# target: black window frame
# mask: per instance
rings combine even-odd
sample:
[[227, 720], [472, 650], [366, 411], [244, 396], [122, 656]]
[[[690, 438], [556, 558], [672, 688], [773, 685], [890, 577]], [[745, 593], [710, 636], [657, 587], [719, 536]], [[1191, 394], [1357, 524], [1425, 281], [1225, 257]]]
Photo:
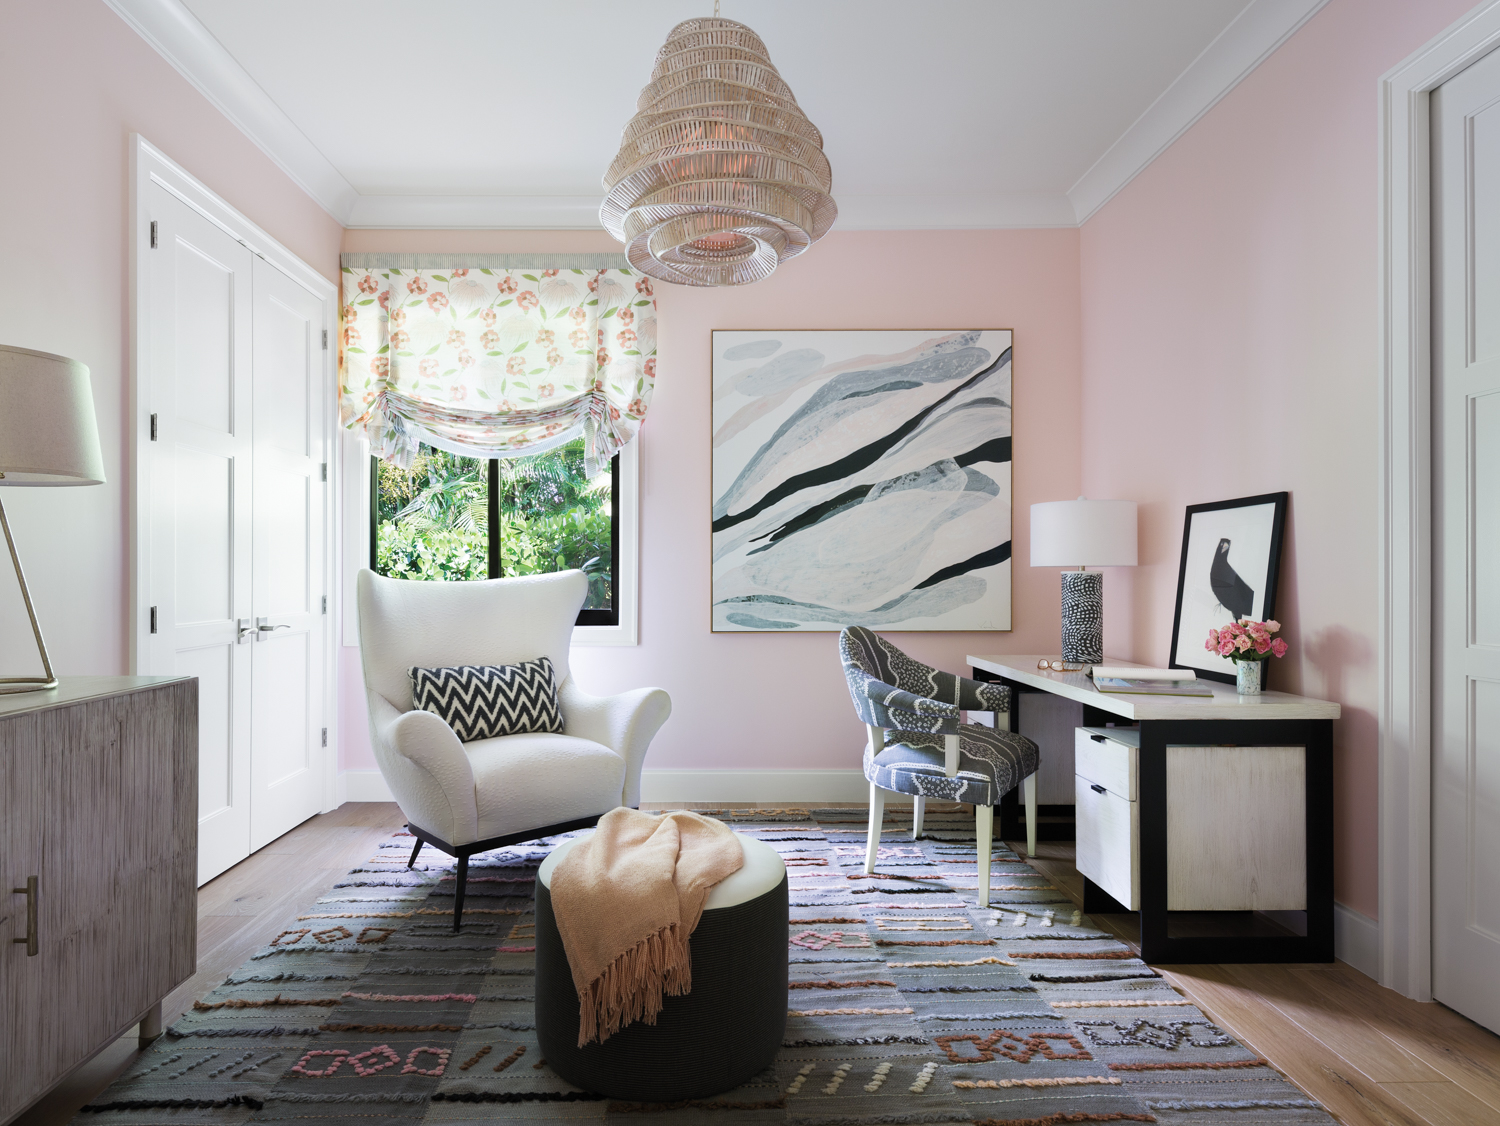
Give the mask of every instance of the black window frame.
[[[619, 626], [619, 521], [620, 495], [620, 456], [617, 452], [610, 462], [611, 486], [610, 512], [611, 580], [610, 584], [611, 604], [609, 608], [581, 608], [575, 626]], [[501, 533], [499, 481], [499, 459], [488, 459], [486, 480], [487, 498], [487, 578], [504, 578], [500, 543]], [[379, 459], [373, 456], [370, 461], [369, 568], [378, 575]]]

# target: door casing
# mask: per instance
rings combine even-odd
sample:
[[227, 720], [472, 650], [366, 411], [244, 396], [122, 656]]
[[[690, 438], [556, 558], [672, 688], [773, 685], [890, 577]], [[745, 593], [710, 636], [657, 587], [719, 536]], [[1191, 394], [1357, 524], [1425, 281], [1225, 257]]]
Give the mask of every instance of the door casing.
[[319, 748], [323, 812], [337, 807], [339, 735], [337, 697], [337, 664], [340, 636], [336, 624], [343, 610], [337, 578], [341, 564], [339, 485], [342, 472], [336, 404], [338, 287], [249, 220], [139, 134], [130, 135], [129, 317], [130, 321], [128, 433], [129, 622], [131, 673], [146, 676], [158, 671], [152, 668], [149, 626], [150, 605], [151, 543], [142, 523], [150, 514], [150, 402], [149, 263], [150, 246], [149, 187], [157, 184], [320, 300], [329, 346], [321, 351], [321, 390], [325, 407], [322, 429], [328, 468], [322, 583], [328, 599], [328, 613], [321, 615], [324, 638], [322, 706], [328, 733], [327, 745]]
[[1500, 0], [1490, 0], [1471, 11], [1379, 80], [1379, 354], [1380, 358], [1379, 509], [1379, 969], [1380, 983], [1418, 1001], [1432, 1001], [1432, 611], [1431, 319], [1430, 92], [1500, 45]]

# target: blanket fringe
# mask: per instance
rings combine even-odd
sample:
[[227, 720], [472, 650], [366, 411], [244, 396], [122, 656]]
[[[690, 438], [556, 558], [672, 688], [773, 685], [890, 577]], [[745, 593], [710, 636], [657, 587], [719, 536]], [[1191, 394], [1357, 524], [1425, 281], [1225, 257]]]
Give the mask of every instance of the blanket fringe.
[[665, 996], [683, 995], [691, 991], [691, 961], [687, 934], [674, 922], [654, 933], [614, 959], [580, 996], [579, 1048], [594, 1040], [602, 1042], [627, 1025], [639, 1021], [653, 1026], [663, 1006]]

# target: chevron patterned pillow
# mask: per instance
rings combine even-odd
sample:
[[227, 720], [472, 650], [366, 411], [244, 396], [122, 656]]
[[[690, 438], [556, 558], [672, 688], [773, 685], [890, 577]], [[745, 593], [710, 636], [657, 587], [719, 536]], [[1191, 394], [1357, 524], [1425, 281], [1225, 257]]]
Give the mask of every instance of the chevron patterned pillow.
[[433, 712], [450, 725], [462, 742], [507, 735], [535, 732], [561, 732], [564, 725], [559, 706], [553, 666], [546, 656], [515, 665], [438, 668], [413, 667], [408, 670], [413, 692], [413, 708]]

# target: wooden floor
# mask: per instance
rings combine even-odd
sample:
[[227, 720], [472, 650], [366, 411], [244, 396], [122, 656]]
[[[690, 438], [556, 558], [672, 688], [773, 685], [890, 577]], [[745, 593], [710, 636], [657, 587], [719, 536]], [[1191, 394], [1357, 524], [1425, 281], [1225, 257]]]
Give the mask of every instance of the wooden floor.
[[[1500, 1123], [1500, 1038], [1440, 1004], [1410, 1002], [1343, 963], [1300, 965], [1156, 965], [1169, 982], [1215, 1021], [1265, 1058], [1311, 1097], [1317, 1099], [1345, 1126], [1463, 1126]], [[1032, 865], [1081, 906], [1082, 881], [1073, 864], [1073, 842], [1041, 843]], [[1138, 928], [1135, 915], [1092, 915], [1095, 920], [1138, 949]], [[1024, 843], [1010, 842], [1017, 855], [1025, 856]]]
[[[1348, 1126], [1452, 1126], [1500, 1123], [1500, 1038], [1442, 1006], [1408, 1001], [1342, 964], [1296, 966], [1220, 965], [1156, 966], [1178, 990]], [[199, 890], [198, 973], [165, 1000], [163, 1019], [169, 1024], [326, 892], [339, 876], [369, 857], [377, 843], [403, 823], [395, 804], [349, 804], [306, 823]], [[12, 1126], [61, 1126], [127, 1068], [137, 1056], [133, 1033], [112, 1045], [13, 1122]], [[1083, 884], [1074, 867], [1072, 843], [1043, 843], [1032, 865], [1080, 904]], [[1135, 943], [1134, 916], [1093, 916], [1127, 943]], [[1024, 857], [1024, 843], [1010, 843]]]

